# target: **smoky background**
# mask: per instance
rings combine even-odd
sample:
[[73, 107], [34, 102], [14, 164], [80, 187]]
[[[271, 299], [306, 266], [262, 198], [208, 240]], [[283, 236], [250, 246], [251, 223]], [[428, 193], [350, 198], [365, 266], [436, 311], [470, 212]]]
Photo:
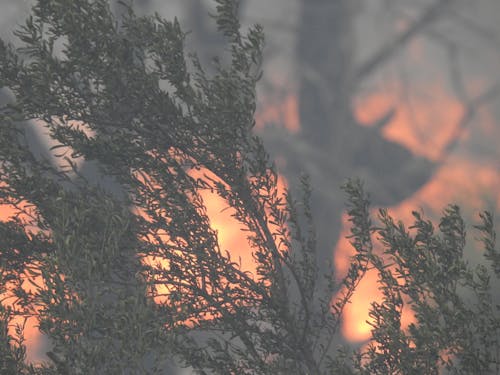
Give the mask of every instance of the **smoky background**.
[[[436, 219], [447, 202], [461, 205], [468, 223], [475, 222], [479, 211], [487, 209], [495, 213], [500, 225], [500, 2], [496, 0], [477, 0], [473, 2], [457, 0], [243, 0], [239, 2], [242, 27], [259, 22], [264, 28], [266, 41], [262, 79], [259, 84], [255, 131], [263, 138], [278, 166], [286, 185], [293, 190], [302, 172], [310, 175], [313, 192], [312, 205], [318, 237], [318, 265], [321, 272], [332, 272], [337, 278], [347, 270], [351, 249], [344, 237], [349, 229], [343, 213], [345, 197], [339, 187], [347, 177], [361, 177], [375, 207], [383, 206], [404, 220], [410, 220], [411, 210], [422, 210], [430, 219]], [[157, 12], [167, 19], [178, 18], [187, 35], [187, 50], [197, 52], [203, 64], [209, 67], [212, 57], [224, 54], [224, 41], [217, 32], [214, 21], [206, 14], [215, 12], [215, 2], [208, 0], [136, 0], [132, 3], [139, 14]], [[362, 344], [370, 332], [366, 322], [370, 299], [376, 292], [373, 282], [376, 275], [368, 275], [346, 313], [343, 331], [346, 340]], [[17, 44], [12, 31], [24, 21], [34, 1], [25, 0], [0, 0], [0, 36]], [[47, 137], [33, 127], [30, 141], [33, 152], [48, 155]], [[233, 233], [226, 244], [229, 251], [240, 251], [235, 256], [250, 257], [236, 244], [242, 239]], [[81, 167], [95, 181], [105, 179], [90, 162]], [[228, 218], [216, 218], [222, 231], [235, 232]], [[471, 262], [480, 262], [481, 254], [471, 245], [467, 256]], [[111, 6], [119, 18], [122, 10], [117, 1], [111, 0]], [[4, 89], [0, 98], [4, 102], [12, 99]], [[30, 356], [35, 360], [43, 353], [41, 349]], [[111, 189], [116, 188], [111, 180], [107, 182]]]

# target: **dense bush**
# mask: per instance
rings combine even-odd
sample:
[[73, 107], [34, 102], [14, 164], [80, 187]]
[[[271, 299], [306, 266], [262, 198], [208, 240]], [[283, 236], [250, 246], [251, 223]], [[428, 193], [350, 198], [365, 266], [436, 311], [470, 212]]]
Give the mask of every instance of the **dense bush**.
[[[3, 300], [0, 312], [0, 369], [2, 373], [79, 374], [142, 374], [167, 372], [172, 360], [201, 374], [432, 374], [447, 370], [465, 374], [500, 373], [500, 316], [491, 291], [490, 279], [500, 277], [500, 254], [496, 249], [492, 217], [484, 212], [480, 226], [488, 265], [473, 269], [464, 261], [465, 229], [458, 207], [447, 207], [437, 229], [417, 213], [409, 229], [381, 210], [377, 226], [371, 223], [368, 200], [359, 182], [350, 180], [345, 186], [352, 229], [351, 240], [356, 252], [347, 276], [337, 284], [328, 276], [318, 275], [315, 254], [316, 246], [309, 200], [312, 191], [305, 177], [295, 199], [290, 192], [278, 193], [276, 170], [258, 137], [253, 134], [256, 84], [259, 78], [263, 35], [259, 25], [241, 33], [234, 0], [217, 0], [216, 22], [228, 41], [227, 55], [216, 61], [208, 75], [194, 54], [186, 58], [183, 33], [177, 21], [169, 22], [159, 16], [137, 17], [129, 7], [120, 23], [114, 19], [106, 0], [37, 0], [29, 19], [16, 33], [22, 43], [21, 49], [0, 43], [0, 86], [11, 91], [15, 101], [2, 107], [0, 134], [0, 203], [15, 208], [12, 218], [0, 223], [0, 292], [12, 297]], [[368, 348], [357, 352], [339, 344], [339, 327], [344, 309], [367, 269], [377, 268], [384, 301], [372, 305], [372, 340]], [[219, 244], [216, 231], [211, 228], [202, 194], [206, 189], [224, 198], [234, 218], [239, 221], [254, 254], [256, 274], [247, 273]], [[49, 337], [48, 362], [38, 367], [26, 365], [21, 324], [15, 333], [7, 329], [15, 317], [37, 316], [41, 331]], [[30, 127], [43, 127], [56, 143], [52, 160], [31, 152], [27, 132]], [[416, 321], [406, 330], [400, 324], [404, 304], [412, 307]], [[373, 241], [382, 243], [383, 251], [376, 251]], [[29, 289], [22, 285], [27, 278], [33, 283]], [[332, 302], [330, 298], [337, 289], [341, 291]], [[87, 172], [98, 165], [97, 174]]]

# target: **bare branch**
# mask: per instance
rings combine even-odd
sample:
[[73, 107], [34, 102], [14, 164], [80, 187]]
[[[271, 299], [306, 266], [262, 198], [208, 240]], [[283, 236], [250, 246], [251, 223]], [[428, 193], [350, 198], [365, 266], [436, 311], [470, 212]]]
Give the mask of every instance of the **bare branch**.
[[382, 46], [373, 56], [363, 63], [360, 66], [354, 76], [354, 80], [358, 83], [376, 70], [380, 66], [392, 57], [412, 39], [419, 34], [422, 30], [441, 16], [444, 10], [457, 0], [438, 0], [437, 2], [428, 7], [416, 21], [403, 32], [391, 41]]
[[484, 25], [479, 24], [476, 20], [472, 19], [457, 11], [458, 10], [451, 9], [449, 13], [451, 17], [456, 19], [463, 27], [471, 31], [476, 35], [496, 48], [500, 53], [500, 35], [491, 29]]
[[443, 150], [439, 159], [441, 164], [442, 164], [459, 142], [470, 121], [472, 120], [480, 107], [499, 95], [500, 93], [500, 82], [496, 82], [495, 84], [481, 94], [469, 101], [464, 106], [464, 112], [451, 137], [449, 142]]

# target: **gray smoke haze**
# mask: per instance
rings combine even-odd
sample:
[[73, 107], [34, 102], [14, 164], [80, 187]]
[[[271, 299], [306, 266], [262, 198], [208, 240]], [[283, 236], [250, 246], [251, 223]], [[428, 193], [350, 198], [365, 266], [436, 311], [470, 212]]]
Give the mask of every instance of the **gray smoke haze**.
[[[323, 263], [333, 260], [332, 252], [342, 228], [341, 216], [343, 197], [338, 188], [345, 176], [358, 175], [365, 179], [376, 203], [395, 206], [414, 196], [440, 173], [450, 177], [441, 207], [427, 206], [417, 199], [415, 203], [431, 211], [438, 211], [451, 199], [464, 206], [469, 217], [483, 207], [500, 213], [500, 0], [477, 0], [469, 3], [447, 0], [242, 0], [241, 19], [244, 27], [254, 23], [263, 25], [266, 36], [264, 75], [259, 87], [259, 115], [272, 105], [278, 106], [290, 95], [296, 98], [298, 121], [301, 129], [295, 136], [282, 131], [286, 117], [264, 117], [264, 123], [257, 131], [263, 136], [271, 153], [286, 164], [283, 171], [292, 185], [300, 170], [310, 173], [317, 198], [314, 208], [318, 214], [319, 243], [326, 249], [321, 254]], [[224, 49], [206, 12], [214, 12], [214, 4], [207, 0], [135, 0], [139, 14], [157, 11], [168, 20], [177, 15], [185, 30], [193, 30], [188, 37], [188, 49], [199, 52], [204, 63]], [[0, 0], [0, 38], [16, 42], [11, 32], [27, 15], [33, 0]], [[391, 98], [390, 103], [366, 123], [358, 118], [358, 105], [376, 97]], [[480, 175], [469, 175], [465, 190], [454, 176], [464, 161], [486, 171]], [[451, 125], [444, 123], [455, 108], [449, 104], [455, 102], [459, 114]], [[394, 122], [402, 112], [407, 113], [408, 129]], [[414, 148], [404, 139], [410, 130], [420, 146]], [[482, 207], [474, 207], [478, 202], [472, 195], [482, 197]], [[435, 149], [442, 147], [441, 156], [433, 158]]]

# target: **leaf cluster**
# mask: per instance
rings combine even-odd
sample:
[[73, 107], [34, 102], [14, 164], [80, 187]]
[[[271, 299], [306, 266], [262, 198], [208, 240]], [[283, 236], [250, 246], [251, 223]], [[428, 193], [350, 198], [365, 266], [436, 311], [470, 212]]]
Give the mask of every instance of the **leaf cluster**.
[[[253, 134], [256, 84], [261, 74], [263, 32], [258, 24], [243, 32], [236, 17], [237, 1], [217, 0], [216, 23], [228, 42], [229, 62], [213, 61], [213, 74], [206, 73], [195, 54], [187, 55], [184, 46], [185, 35], [177, 20], [169, 22], [158, 15], [139, 17], [129, 7], [119, 21], [112, 16], [107, 0], [38, 0], [25, 24], [17, 32], [21, 48], [0, 43], [0, 87], [10, 89], [16, 101], [0, 108], [0, 202], [13, 208], [11, 219], [0, 223], [0, 262], [1, 292], [15, 301], [3, 301], [0, 308], [2, 342], [0, 368], [13, 373], [82, 374], [162, 374], [173, 360], [201, 374], [433, 373], [440, 366], [486, 370], [498, 362], [498, 309], [492, 304], [488, 272], [483, 268], [470, 272], [462, 257], [465, 233], [457, 207], [446, 211], [440, 226], [442, 237], [434, 235], [432, 225], [416, 215], [416, 238], [410, 236], [402, 225], [396, 225], [385, 212], [381, 212], [382, 228], [374, 228], [369, 215], [369, 202], [358, 183], [346, 184], [355, 253], [349, 272], [336, 286], [329, 274], [326, 291], [316, 265], [316, 243], [310, 206], [311, 188], [306, 177], [301, 182], [301, 197], [278, 192], [278, 174], [260, 139]], [[369, 267], [379, 270], [384, 302], [373, 306], [373, 342], [368, 350], [354, 353], [340, 345], [339, 329], [344, 309]], [[256, 267], [254, 274], [244, 269], [222, 248], [207, 213], [203, 192], [211, 191], [224, 200], [251, 248]], [[49, 361], [39, 367], [27, 366], [21, 326], [13, 336], [8, 329], [15, 317], [37, 317], [40, 329], [50, 340]], [[57, 144], [52, 147], [55, 162], [31, 154], [26, 132], [29, 126], [42, 127]], [[486, 214], [479, 229], [485, 233], [486, 254], [498, 276], [498, 259], [491, 217]], [[402, 303], [410, 303], [418, 322], [405, 331], [401, 328]], [[377, 255], [371, 240], [377, 231], [387, 252], [384, 256]], [[467, 307], [460, 288], [469, 288], [478, 302]], [[85, 174], [85, 165], [98, 165], [98, 178]], [[102, 176], [112, 176], [114, 189], [102, 183]], [[340, 288], [340, 293], [331, 301], [331, 294]]]

